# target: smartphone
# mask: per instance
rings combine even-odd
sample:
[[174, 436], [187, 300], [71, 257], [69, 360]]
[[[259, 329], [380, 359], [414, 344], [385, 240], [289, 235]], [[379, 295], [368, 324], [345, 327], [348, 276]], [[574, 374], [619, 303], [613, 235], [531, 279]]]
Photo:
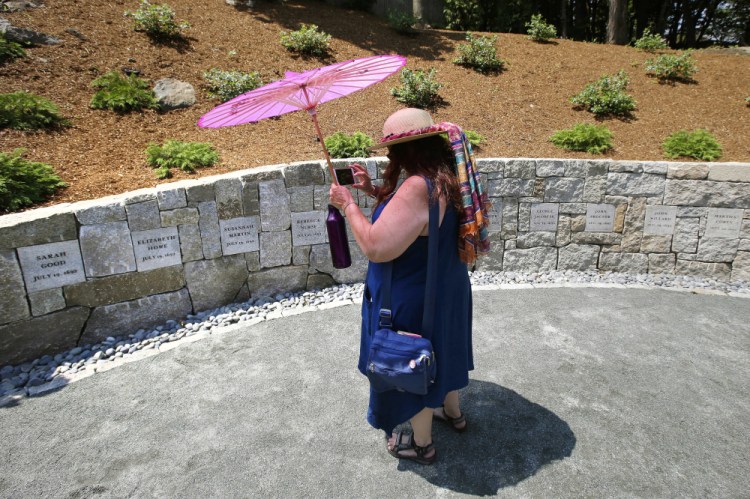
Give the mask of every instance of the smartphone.
[[352, 168], [346, 168], [334, 169], [336, 176], [337, 180], [340, 185], [350, 185], [355, 183], [355, 181]]

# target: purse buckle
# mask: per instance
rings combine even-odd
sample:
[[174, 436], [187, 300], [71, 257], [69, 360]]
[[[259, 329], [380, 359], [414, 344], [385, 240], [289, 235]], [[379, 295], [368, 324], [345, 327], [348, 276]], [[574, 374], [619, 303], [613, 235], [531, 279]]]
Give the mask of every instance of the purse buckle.
[[392, 328], [392, 314], [391, 309], [381, 308], [379, 314], [379, 328]]

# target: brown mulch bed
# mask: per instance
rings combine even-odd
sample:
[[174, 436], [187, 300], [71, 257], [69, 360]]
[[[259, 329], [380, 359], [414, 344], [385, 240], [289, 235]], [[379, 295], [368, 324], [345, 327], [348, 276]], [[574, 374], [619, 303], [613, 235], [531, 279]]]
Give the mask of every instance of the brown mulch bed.
[[[74, 126], [50, 133], [25, 133], [9, 130], [0, 131], [0, 152], [23, 146], [29, 159], [52, 164], [70, 187], [60, 191], [48, 204], [94, 198], [158, 184], [152, 169], [145, 164], [144, 150], [149, 143], [171, 139], [212, 142], [221, 154], [221, 163], [192, 175], [175, 171], [173, 180], [220, 173], [262, 165], [323, 158], [308, 116], [301, 112], [250, 125], [206, 131], [195, 126], [199, 117], [219, 103], [204, 94], [202, 73], [212, 67], [260, 71], [265, 82], [278, 78], [287, 70], [299, 71], [327, 63], [380, 53], [397, 53], [407, 56], [409, 69], [436, 68], [445, 104], [434, 112], [435, 119], [454, 122], [485, 135], [486, 141], [478, 152], [479, 157], [594, 157], [584, 153], [569, 153], [547, 142], [553, 132], [580, 122], [596, 122], [590, 113], [574, 110], [568, 99], [600, 75], [624, 69], [631, 77], [630, 91], [639, 104], [632, 121], [614, 119], [604, 122], [614, 132], [615, 148], [606, 158], [637, 160], [662, 160], [661, 143], [668, 134], [680, 129], [708, 128], [725, 149], [721, 161], [750, 161], [750, 109], [743, 100], [750, 94], [750, 58], [740, 52], [700, 51], [693, 54], [699, 68], [693, 84], [662, 85], [645, 75], [642, 64], [650, 56], [632, 48], [561, 40], [553, 44], [537, 44], [520, 35], [499, 34], [497, 48], [507, 67], [501, 74], [485, 76], [451, 63], [464, 33], [428, 29], [413, 38], [398, 35], [381, 19], [365, 13], [338, 9], [315, 1], [257, 2], [255, 10], [239, 11], [219, 0], [170, 0], [178, 18], [191, 22], [187, 43], [173, 46], [153, 44], [145, 34], [134, 32], [123, 11], [137, 9], [138, 1], [48, 0], [43, 8], [3, 14], [12, 24], [55, 35], [65, 40], [61, 46], [28, 48], [29, 57], [0, 66], [1, 92], [27, 90], [54, 100]], [[195, 85], [199, 104], [187, 109], [163, 113], [152, 111], [122, 115], [88, 108], [93, 91], [89, 84], [98, 75], [125, 67], [137, 68], [150, 81], [172, 76]], [[324, 133], [363, 131], [378, 139], [383, 120], [401, 106], [388, 92], [398, 81], [395, 75], [381, 84], [321, 106], [319, 116]], [[300, 22], [314, 23], [333, 36], [331, 57], [325, 60], [297, 58], [279, 44], [280, 31], [297, 29]], [[65, 30], [79, 31], [85, 41]]]

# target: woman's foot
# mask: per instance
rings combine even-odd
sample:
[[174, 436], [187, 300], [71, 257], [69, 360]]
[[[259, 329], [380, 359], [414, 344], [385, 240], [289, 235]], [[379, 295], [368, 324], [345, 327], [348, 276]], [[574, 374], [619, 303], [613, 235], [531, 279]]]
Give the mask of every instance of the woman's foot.
[[451, 426], [453, 430], [459, 433], [466, 431], [467, 425], [465, 415], [459, 411], [458, 415], [454, 416], [444, 406], [434, 409], [433, 414], [434, 418], [445, 422]]
[[436, 461], [437, 453], [435, 448], [432, 442], [427, 443], [423, 446], [418, 446], [412, 433], [405, 431], [400, 431], [393, 434], [391, 438], [387, 439], [387, 451], [393, 456], [399, 459], [411, 460], [419, 464], [430, 465]]

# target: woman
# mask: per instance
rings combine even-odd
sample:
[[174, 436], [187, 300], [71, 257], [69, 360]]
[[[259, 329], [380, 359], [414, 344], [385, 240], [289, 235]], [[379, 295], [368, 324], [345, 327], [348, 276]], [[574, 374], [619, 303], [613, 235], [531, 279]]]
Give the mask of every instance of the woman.
[[[471, 161], [470, 148], [459, 128], [449, 123], [435, 125], [427, 112], [417, 109], [403, 109], [388, 117], [383, 128], [384, 138], [373, 148], [389, 147], [388, 160], [382, 187], [374, 187], [365, 167], [357, 164], [351, 165], [358, 182], [352, 186], [378, 199], [370, 222], [366, 219], [346, 187], [331, 185], [330, 202], [346, 215], [358, 244], [370, 261], [363, 300], [362, 324], [359, 369], [364, 375], [372, 332], [377, 329], [381, 298], [383, 262], [393, 262], [392, 285], [393, 329], [423, 334], [432, 341], [438, 368], [435, 382], [425, 396], [396, 391], [377, 393], [371, 389], [367, 420], [370, 424], [385, 431], [388, 451], [397, 458], [412, 460], [422, 464], [432, 464], [437, 456], [431, 433], [433, 418], [446, 422], [456, 431], [464, 432], [468, 426], [460, 407], [458, 390], [468, 385], [468, 371], [473, 369], [471, 334], [472, 306], [467, 264], [473, 264], [477, 254], [487, 251], [487, 205]], [[432, 332], [423, 332], [421, 327], [426, 281], [428, 228], [430, 202], [438, 202], [440, 217], [435, 327]], [[401, 432], [392, 435], [394, 427], [409, 419], [414, 433]], [[405, 181], [396, 189], [402, 171], [406, 174]], [[434, 199], [428, 199], [431, 185]]]

